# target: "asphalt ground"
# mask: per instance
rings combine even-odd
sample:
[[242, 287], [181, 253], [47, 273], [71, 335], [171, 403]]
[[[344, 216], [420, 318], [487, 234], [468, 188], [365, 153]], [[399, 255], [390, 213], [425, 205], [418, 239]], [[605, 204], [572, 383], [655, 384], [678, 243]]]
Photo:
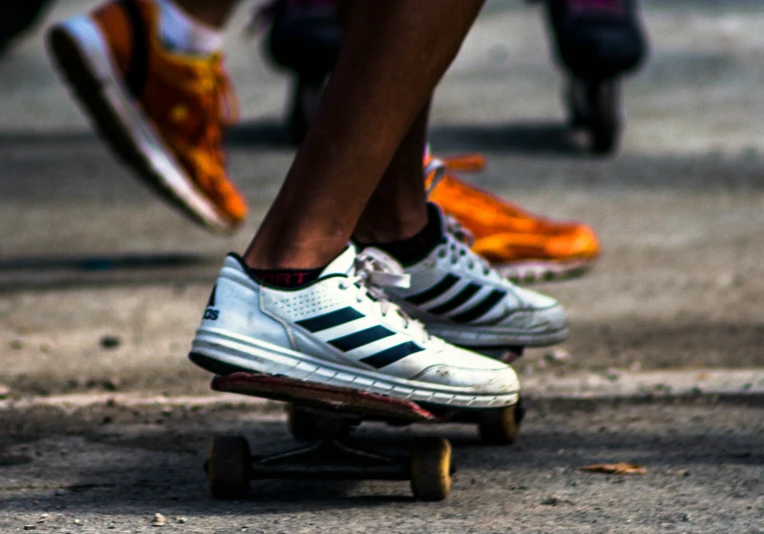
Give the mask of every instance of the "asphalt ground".
[[[189, 520], [163, 527], [195, 532], [330, 530], [594, 532], [762, 532], [761, 405], [757, 402], [764, 359], [764, 289], [761, 258], [764, 251], [764, 91], [764, 7], [756, 1], [645, 1], [653, 53], [644, 70], [624, 82], [625, 130], [621, 151], [611, 159], [591, 158], [565, 126], [561, 77], [551, 61], [538, 9], [520, 2], [491, 1], [436, 95], [431, 132], [432, 149], [443, 154], [481, 150], [489, 159], [489, 169], [469, 179], [545, 216], [585, 220], [600, 233], [605, 255], [586, 278], [539, 287], [562, 301], [570, 313], [571, 338], [555, 352], [532, 350], [516, 364], [530, 396], [539, 399], [516, 446], [501, 450], [476, 446], [472, 427], [450, 429], [461, 465], [449, 504], [409, 503], [405, 484], [260, 486], [246, 503], [220, 504], [208, 499], [199, 463], [213, 429], [250, 433], [258, 444], [286, 437], [279, 412], [232, 405], [183, 410], [177, 396], [209, 396], [207, 375], [184, 360], [223, 254], [244, 248], [280, 185], [293, 154], [281, 125], [288, 78], [265, 65], [258, 42], [241, 31], [248, 12], [243, 8], [227, 36], [228, 63], [242, 103], [243, 121], [228, 137], [231, 172], [251, 200], [252, 214], [243, 231], [230, 239], [208, 235], [154, 197], [108, 154], [56, 77], [43, 51], [41, 26], [0, 60], [0, 337], [0, 474], [0, 527], [12, 531], [34, 523], [39, 530], [100, 532], [112, 522], [116, 531], [148, 531], [154, 512]], [[613, 478], [578, 473], [578, 466], [596, 461], [633, 461], [645, 464], [649, 475]], [[45, 23], [78, 12], [94, 2], [57, 1]], [[110, 395], [165, 400], [122, 409], [105, 406]], [[399, 431], [373, 427], [372, 434], [392, 442]], [[43, 512], [56, 518], [35, 524]]]

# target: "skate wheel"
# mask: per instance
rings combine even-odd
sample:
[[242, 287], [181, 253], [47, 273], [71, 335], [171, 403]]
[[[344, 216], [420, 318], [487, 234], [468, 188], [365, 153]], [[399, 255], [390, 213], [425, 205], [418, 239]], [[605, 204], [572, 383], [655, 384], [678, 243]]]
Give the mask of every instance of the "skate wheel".
[[613, 153], [616, 149], [620, 138], [621, 120], [619, 90], [618, 82], [614, 80], [607, 80], [596, 83], [591, 83], [587, 90], [588, 107], [590, 111], [589, 129], [590, 135], [591, 151], [596, 154], [604, 155]]
[[216, 436], [213, 440], [210, 451], [207, 467], [208, 482], [212, 496], [218, 499], [237, 499], [245, 497], [249, 491], [251, 460], [249, 446], [245, 438], [237, 436]]
[[581, 80], [574, 79], [570, 83], [563, 96], [564, 105], [567, 110], [568, 122], [571, 128], [576, 129], [585, 128], [587, 124], [587, 108], [585, 84]]
[[290, 403], [287, 407], [287, 419], [288, 427], [293, 438], [299, 441], [314, 441], [320, 439], [323, 434], [317, 426], [313, 414]]
[[519, 432], [522, 419], [524, 414], [524, 409], [519, 398], [518, 402], [514, 405], [502, 408], [486, 410], [481, 413], [478, 422], [479, 432], [483, 443], [493, 445], [507, 445], [514, 442]]
[[452, 449], [449, 441], [444, 438], [430, 437], [416, 439], [412, 447], [411, 460], [411, 489], [416, 498], [425, 501], [439, 501], [444, 499], [449, 495], [452, 482]]

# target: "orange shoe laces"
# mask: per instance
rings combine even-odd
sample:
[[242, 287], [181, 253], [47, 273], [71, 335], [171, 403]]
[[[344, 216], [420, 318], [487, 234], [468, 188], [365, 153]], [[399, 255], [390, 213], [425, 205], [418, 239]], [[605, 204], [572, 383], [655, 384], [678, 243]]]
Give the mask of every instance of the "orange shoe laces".
[[211, 68], [213, 80], [213, 89], [212, 93], [215, 99], [219, 104], [219, 115], [221, 123], [225, 126], [231, 126], [240, 120], [240, 109], [239, 102], [229, 75], [224, 67], [222, 54], [216, 54], [212, 60]]
[[222, 151], [223, 133], [224, 129], [236, 123], [239, 118], [239, 105], [230, 79], [224, 68], [221, 55], [217, 54], [209, 59], [209, 69], [205, 72], [200, 84], [201, 88], [199, 101], [204, 119], [198, 132], [196, 138], [212, 149], [215, 153], [217, 160], [222, 163], [224, 159]]
[[241, 195], [227, 177], [224, 168], [222, 173], [219, 168], [215, 168], [216, 164], [221, 167], [225, 167], [225, 154], [223, 148], [223, 135], [224, 129], [233, 125], [238, 121], [240, 114], [239, 102], [234, 90], [232, 82], [224, 67], [222, 54], [214, 54], [209, 61], [209, 67], [201, 81], [200, 104], [204, 117], [197, 137], [214, 157], [214, 163], [208, 160], [203, 163], [203, 169], [198, 178], [200, 185], [214, 187], [214, 193], [218, 195], [225, 208], [232, 201], [240, 200]]

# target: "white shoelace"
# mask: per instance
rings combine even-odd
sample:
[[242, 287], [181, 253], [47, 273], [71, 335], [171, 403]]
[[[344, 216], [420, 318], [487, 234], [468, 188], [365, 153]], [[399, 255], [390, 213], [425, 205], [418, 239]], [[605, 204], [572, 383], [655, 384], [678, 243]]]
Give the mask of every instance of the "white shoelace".
[[[470, 250], [474, 242], [474, 235], [453, 217], [444, 213], [447, 244], [438, 255], [442, 258], [450, 257], [452, 263], [456, 264], [461, 261], [466, 265], [469, 270], [473, 270], [477, 267], [481, 267], [484, 276], [489, 276], [494, 270], [487, 261]], [[447, 171], [446, 163], [433, 156], [424, 168], [425, 179], [432, 174], [432, 180], [426, 190], [428, 196], [443, 179]]]
[[426, 187], [426, 195], [429, 196], [432, 191], [437, 187], [440, 182], [444, 179], [448, 169], [445, 163], [437, 157], [431, 157], [429, 161], [424, 167], [423, 172], [425, 181], [432, 173], [433, 177], [428, 187]]
[[358, 254], [355, 264], [355, 274], [350, 276], [339, 284], [340, 289], [344, 290], [357, 287], [356, 300], [360, 303], [365, 298], [370, 298], [378, 305], [382, 317], [386, 318], [390, 312], [396, 313], [403, 321], [403, 325], [409, 335], [423, 345], [429, 342], [431, 338], [423, 324], [411, 317], [395, 303], [391, 302], [384, 291], [384, 287], [408, 288], [410, 284], [410, 275], [405, 272], [400, 264], [379, 249], [369, 248]]

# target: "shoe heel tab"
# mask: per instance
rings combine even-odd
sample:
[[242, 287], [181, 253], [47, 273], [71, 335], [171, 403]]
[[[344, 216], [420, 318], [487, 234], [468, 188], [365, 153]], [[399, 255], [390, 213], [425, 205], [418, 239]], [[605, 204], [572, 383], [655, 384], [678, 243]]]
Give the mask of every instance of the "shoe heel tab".
[[258, 281], [254, 279], [250, 272], [249, 268], [244, 261], [242, 257], [235, 253], [229, 253], [225, 259], [220, 274], [219, 280], [224, 279], [244, 286], [252, 290], [255, 290], [262, 285]]
[[237, 253], [233, 252], [229, 252], [226, 256], [224, 262], [224, 266], [228, 266], [235, 267], [244, 271], [248, 271], [248, 268], [242, 257]]
[[233, 252], [229, 252], [224, 260], [223, 269], [231, 269], [244, 275], [248, 278], [252, 278], [250, 274], [249, 269], [242, 257], [238, 254]]

